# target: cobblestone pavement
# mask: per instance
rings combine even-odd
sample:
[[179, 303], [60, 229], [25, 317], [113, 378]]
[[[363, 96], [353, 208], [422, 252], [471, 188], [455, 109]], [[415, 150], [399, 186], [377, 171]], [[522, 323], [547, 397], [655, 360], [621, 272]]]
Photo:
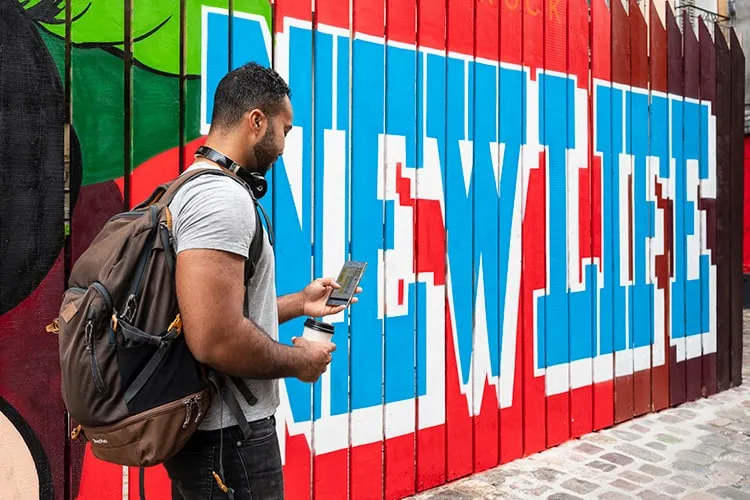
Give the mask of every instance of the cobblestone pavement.
[[743, 363], [743, 385], [710, 397], [635, 419], [603, 431], [587, 435], [554, 448], [419, 494], [413, 499], [514, 499], [533, 498], [564, 499], [588, 498], [599, 499], [663, 499], [682, 498], [692, 500], [723, 498], [750, 500], [750, 311], [745, 311]]

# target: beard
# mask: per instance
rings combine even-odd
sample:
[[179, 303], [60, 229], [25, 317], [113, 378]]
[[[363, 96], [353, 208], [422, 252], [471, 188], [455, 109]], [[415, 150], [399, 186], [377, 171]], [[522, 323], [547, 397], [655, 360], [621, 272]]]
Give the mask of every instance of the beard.
[[278, 157], [272, 136], [269, 132], [271, 129], [267, 129], [265, 134], [261, 140], [253, 146], [253, 152], [256, 162], [256, 171], [262, 175], [266, 174]]

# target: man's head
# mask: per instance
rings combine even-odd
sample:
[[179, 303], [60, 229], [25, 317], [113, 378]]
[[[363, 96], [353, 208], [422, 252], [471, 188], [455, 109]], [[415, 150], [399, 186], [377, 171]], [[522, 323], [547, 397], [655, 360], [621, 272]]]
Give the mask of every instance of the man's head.
[[279, 156], [283, 153], [286, 135], [292, 127], [292, 110], [290, 100], [290, 89], [284, 80], [272, 69], [261, 66], [255, 63], [249, 63], [230, 72], [222, 78], [215, 93], [210, 137], [219, 138], [221, 142], [231, 142], [232, 147], [240, 156], [233, 159], [249, 170], [258, 172], [264, 175]]

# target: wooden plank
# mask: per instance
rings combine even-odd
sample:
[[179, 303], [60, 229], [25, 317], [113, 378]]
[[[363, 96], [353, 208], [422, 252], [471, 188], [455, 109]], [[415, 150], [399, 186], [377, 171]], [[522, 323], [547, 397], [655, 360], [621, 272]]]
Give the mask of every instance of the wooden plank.
[[473, 119], [474, 139], [471, 187], [473, 210], [473, 273], [474, 277], [473, 292], [475, 299], [474, 337], [472, 353], [472, 371], [474, 430], [474, 471], [479, 472], [495, 466], [499, 461], [499, 420], [497, 384], [500, 365], [500, 335], [498, 301], [498, 260], [499, 214], [498, 193], [500, 179], [494, 164], [498, 157], [498, 66], [489, 62], [497, 59], [499, 48], [499, 13], [498, 4], [475, 0], [475, 13], [476, 25], [474, 51], [477, 60], [474, 66], [474, 114]]
[[[449, 307], [445, 321], [450, 321], [452, 334], [447, 335], [448, 349], [446, 354], [447, 378], [446, 391], [447, 469], [447, 481], [469, 474], [473, 471], [473, 424], [470, 412], [473, 404], [473, 392], [470, 363], [473, 343], [473, 225], [468, 222], [473, 220], [472, 199], [468, 198], [463, 164], [472, 162], [472, 151], [466, 147], [473, 138], [474, 67], [473, 63], [474, 33], [474, 0], [448, 0], [447, 51], [465, 54], [468, 61], [449, 57], [447, 65], [447, 97], [446, 114], [450, 119], [447, 124], [447, 153], [445, 195], [446, 231], [448, 235], [447, 255], [450, 284], [448, 295]], [[459, 384], [469, 387], [464, 395], [459, 388]], [[458, 345], [458, 352], [454, 352], [453, 346]]]
[[[630, 134], [627, 128], [630, 118], [630, 101], [623, 98], [630, 88], [631, 74], [630, 18], [621, 1], [613, 0], [611, 4], [612, 20], [612, 80], [613, 84], [612, 97], [612, 147], [611, 180], [612, 218], [605, 222], [611, 226], [612, 244], [611, 262], [604, 264], [613, 266], [611, 286], [614, 306], [613, 311], [615, 377], [614, 388], [615, 410], [615, 423], [631, 419], [633, 415], [633, 350], [629, 342], [632, 336], [633, 317], [628, 315], [629, 308], [625, 304], [633, 304], [633, 288], [621, 286], [623, 275], [628, 276], [628, 282], [632, 282], [632, 250], [633, 246], [632, 219], [633, 208], [632, 183], [632, 162], [623, 163], [620, 154], [630, 149]], [[627, 186], [620, 186], [624, 181]], [[622, 193], [627, 193], [626, 199]]]
[[[384, 477], [385, 498], [400, 498], [413, 494], [415, 489], [415, 435], [416, 431], [415, 374], [416, 314], [409, 314], [410, 304], [416, 300], [416, 277], [414, 271], [414, 234], [415, 214], [411, 200], [411, 173], [416, 165], [416, 79], [417, 65], [416, 52], [413, 48], [416, 44], [416, 0], [386, 0], [386, 21], [385, 98], [386, 102], [384, 152], [386, 218], [384, 284], [385, 291], [384, 392], [386, 402], [400, 401], [401, 405], [387, 407], [384, 417], [385, 444], [384, 455]], [[390, 43], [397, 42], [402, 45], [396, 46]]]
[[730, 32], [731, 82], [731, 167], [732, 191], [731, 195], [732, 217], [731, 225], [732, 229], [731, 258], [731, 338], [730, 345], [732, 386], [742, 385], [743, 314], [743, 282], [742, 259], [744, 205], [744, 164], [743, 143], [744, 139], [745, 63], [744, 54], [736, 32], [733, 28]]
[[[568, 114], [573, 105], [572, 88], [559, 76], [539, 73], [541, 125], [542, 144], [546, 147], [546, 162], [544, 175], [548, 178], [545, 197], [547, 204], [544, 236], [550, 245], [546, 257], [548, 273], [547, 282], [551, 294], [538, 300], [537, 325], [540, 332], [544, 330], [544, 356], [546, 391], [546, 446], [551, 447], [566, 441], [570, 435], [570, 372], [570, 326], [571, 321], [567, 291], [568, 285], [568, 228], [567, 151], [570, 144], [568, 125], [570, 121]], [[544, 70], [565, 74], [567, 70], [567, 0], [545, 1], [544, 8]]]
[[[685, 213], [684, 231], [686, 242], [685, 254], [686, 262], [686, 281], [693, 283], [686, 284], [685, 313], [687, 332], [686, 330], [686, 399], [692, 401], [700, 397], [702, 378], [702, 343], [700, 334], [703, 314], [700, 293], [701, 282], [700, 269], [700, 217], [696, 217], [699, 187], [699, 176], [692, 177], [686, 166], [685, 171], [685, 199], [683, 204]], [[700, 159], [700, 140], [704, 132], [701, 128], [700, 110], [698, 106], [689, 102], [686, 98], [700, 99], [700, 50], [693, 26], [686, 15], [683, 20], [684, 54], [684, 95], [686, 99], [684, 112], [684, 152], [686, 161]], [[690, 238], [698, 241], [699, 245], [687, 244]], [[698, 286], [698, 293], [692, 293], [696, 282]], [[699, 279], [692, 280], [697, 275]]]
[[700, 92], [701, 102], [708, 102], [707, 119], [708, 130], [702, 133], [707, 137], [706, 148], [701, 147], [701, 162], [708, 170], [708, 178], [701, 180], [699, 201], [700, 209], [706, 211], [705, 225], [702, 226], [702, 246], [710, 250], [709, 275], [700, 277], [708, 282], [708, 293], [702, 296], [701, 303], [704, 311], [708, 311], [708, 336], [703, 339], [702, 350], [702, 394], [705, 398], [717, 392], [717, 299], [716, 290], [717, 253], [716, 152], [716, 124], [714, 120], [716, 115], [716, 52], [711, 34], [702, 17], [698, 20], [699, 30], [700, 70]]
[[[599, 288], [603, 279], [609, 282], [611, 274], [612, 239], [608, 222], [613, 215], [610, 194], [604, 195], [604, 191], [609, 185], [612, 158], [611, 151], [612, 131], [611, 114], [612, 104], [611, 91], [612, 69], [611, 42], [612, 38], [611, 15], [604, 0], [592, 0], [592, 76], [596, 83], [593, 90], [593, 112], [592, 185], [593, 225], [592, 229], [593, 255], [599, 258]], [[608, 308], [612, 309], [613, 301], [611, 293], [600, 289], [596, 311], [600, 313], [596, 319], [595, 330], [598, 334], [594, 360], [593, 429], [597, 430], [608, 427], [614, 423], [614, 364], [613, 360], [614, 330], [611, 315], [605, 317], [601, 311]]]
[[652, 0], [649, 7], [650, 46], [649, 51], [650, 106], [649, 110], [650, 134], [649, 152], [652, 159], [649, 163], [649, 182], [656, 198], [655, 204], [654, 231], [656, 238], [652, 245], [652, 255], [654, 290], [653, 324], [654, 332], [652, 354], [652, 389], [651, 404], [654, 412], [669, 407], [669, 335], [668, 308], [670, 293], [671, 217], [672, 209], [668, 194], [669, 161], [668, 156], [668, 108], [666, 99], [667, 87], [667, 34], [656, 7]]
[[731, 135], [731, 90], [732, 86], [731, 73], [731, 56], [728, 45], [721, 29], [714, 29], [716, 57], [715, 71], [716, 77], [716, 135], [717, 207], [716, 216], [717, 244], [716, 248], [717, 280], [717, 306], [717, 390], [721, 391], [729, 389], [731, 380], [731, 358], [730, 354], [731, 334], [731, 269], [730, 264], [732, 235], [731, 216], [732, 208], [731, 203], [731, 156], [732, 150]]
[[649, 184], [650, 180], [648, 160], [649, 146], [648, 86], [649, 82], [648, 53], [648, 27], [638, 3], [634, 0], [630, 0], [631, 80], [633, 91], [630, 96], [631, 104], [629, 133], [631, 137], [630, 151], [634, 156], [632, 175], [632, 183], [633, 209], [631, 213], [633, 222], [632, 268], [631, 319], [631, 336], [633, 359], [633, 412], [635, 416], [647, 413], [651, 406], [651, 350], [653, 326], [653, 315], [650, 288], [654, 286], [652, 282], [652, 257], [650, 235], [653, 234], [654, 204], [649, 198]]
[[588, 6], [586, 0], [569, 0], [567, 17], [568, 21], [568, 74], [576, 80], [571, 103], [568, 108], [572, 125], [567, 128], [569, 148], [566, 160], [575, 173], [567, 178], [570, 185], [578, 187], [578, 192], [568, 197], [568, 223], [570, 227], [577, 227], [578, 241], [573, 238], [568, 239], [568, 260], [569, 274], [576, 285], [576, 302], [569, 305], [571, 321], [570, 331], [571, 359], [576, 362], [570, 366], [570, 427], [571, 437], [575, 438], [593, 430], [593, 360], [595, 356], [596, 292], [596, 267], [593, 263], [593, 201], [592, 134], [593, 130], [592, 97], [589, 92], [589, 37]]
[[[276, 239], [274, 247], [276, 261], [285, 263], [276, 270], [276, 281], [279, 295], [302, 289], [314, 277], [311, 262], [311, 243], [313, 239], [314, 224], [319, 225], [321, 220], [313, 221], [312, 210], [314, 205], [313, 180], [313, 139], [314, 135], [313, 106], [313, 62], [315, 55], [311, 30], [292, 29], [287, 26], [287, 18], [311, 21], [311, 3], [298, 0], [276, 0], [273, 21], [275, 42], [278, 46], [273, 58], [274, 67], [292, 88], [293, 128], [287, 136], [283, 161], [278, 161], [270, 173], [273, 185], [273, 204], [262, 199], [264, 208], [274, 208], [273, 219], [275, 234], [285, 236]], [[314, 438], [311, 385], [292, 378], [283, 381], [289, 404], [289, 415], [277, 414], [282, 430], [279, 439], [283, 440], [285, 453], [284, 474], [285, 496], [292, 498], [312, 498], [314, 474], [313, 470]], [[292, 337], [300, 335], [303, 318], [279, 325], [279, 342], [290, 344]], [[335, 342], [339, 347], [332, 364], [342, 362], [338, 354], [345, 350], [339, 338], [346, 335], [346, 326], [337, 325]], [[340, 486], [340, 481], [332, 480], [333, 486]], [[337, 478], [336, 471], [331, 469], [332, 478]], [[297, 209], [304, 215], [298, 218]]]
[[[437, 144], [444, 143], [446, 130], [445, 104], [446, 100], [446, 43], [445, 39], [446, 5], [445, 0], [418, 0], [417, 33], [418, 54], [417, 103], [418, 111], [417, 162], [420, 167], [416, 173], [416, 240], [420, 242], [415, 251], [416, 272], [433, 272], [434, 287], [418, 288], [416, 300], [418, 311], [424, 311], [425, 317], [417, 316], [417, 351], [422, 357], [417, 358], [417, 390], [420, 395], [430, 392], [428, 397], [420, 397], [417, 404], [416, 469], [416, 490], [421, 491], [444, 483], [446, 471], [445, 394], [446, 361], [445, 354], [446, 335], [445, 314], [445, 268], [446, 250], [445, 232], [440, 199], [442, 195], [445, 158], [441, 158]], [[421, 50], [430, 47], [430, 52]]]
[[[313, 226], [310, 241], [314, 242], [313, 277], [329, 276], [336, 277], [345, 261], [349, 259], [350, 237], [348, 226], [348, 207], [350, 198], [349, 135], [350, 90], [349, 85], [349, 8], [349, 0], [315, 0], [312, 41], [313, 47], [313, 94], [312, 122], [314, 131], [312, 177], [314, 185], [309, 209], [313, 215]], [[351, 311], [347, 311], [323, 319], [336, 327], [337, 334], [334, 340], [342, 355], [334, 355], [330, 368], [313, 387], [313, 461], [312, 466], [313, 498], [345, 498], [348, 492], [349, 426], [341, 421], [334, 423], [334, 417], [349, 413], [349, 356], [343, 355], [348, 349], [348, 334]], [[303, 168], [302, 183], [306, 184], [308, 170]]]
[[[362, 288], [371, 292], [363, 293], [357, 305], [357, 313], [351, 316], [350, 366], [359, 366], [358, 371], [350, 370], [350, 410], [382, 404], [383, 350], [382, 322], [378, 320], [379, 303], [385, 300], [377, 269], [384, 265], [378, 251], [383, 246], [384, 230], [383, 206], [385, 181], [381, 166], [378, 135], [385, 133], [385, 47], [356, 37], [352, 42], [352, 91], [351, 127], [352, 153], [351, 243], [352, 259], [367, 261], [370, 271], [366, 272], [361, 283]], [[380, 410], [351, 421], [350, 498], [383, 498], [383, 416]], [[353, 31], [384, 39], [384, 0], [355, 0], [353, 7]]]
[[[49, 34], [38, 18], [56, 18], [63, 5], [46, 12], [39, 5], [0, 1], [0, 45], [4, 49], [0, 61], [0, 132], [4, 146], [0, 152], [0, 183], [2, 187], [0, 237], [0, 360], [0, 412], [3, 454], [1, 488], [5, 497], [44, 496], [63, 498], [70, 463], [64, 405], [60, 390], [59, 337], [44, 330], [58, 315], [60, 302], [65, 286], [65, 200], [66, 174], [66, 127], [70, 114], [68, 82], [62, 57], [64, 42], [57, 36]], [[64, 27], [54, 26], [60, 36], [65, 36]], [[77, 461], [80, 456], [76, 448], [73, 456]]]
[[574, 303], [569, 299], [568, 305], [570, 320], [569, 332], [570, 356], [576, 363], [570, 366], [570, 437], [577, 437], [593, 429], [593, 389], [594, 325], [593, 309], [594, 303], [593, 286], [594, 266], [583, 263], [592, 261], [593, 252], [592, 235], [592, 205], [591, 144], [591, 102], [588, 90], [589, 85], [588, 76], [589, 25], [586, 21], [588, 8], [587, 4], [578, 0], [570, 0], [567, 6], [567, 73], [575, 82], [568, 106], [568, 118], [567, 141], [569, 146], [565, 163], [575, 169], [567, 181], [572, 188], [567, 200], [567, 224], [579, 238], [569, 238], [567, 243], [569, 284], [574, 284], [580, 291], [575, 294], [583, 297], [583, 301], [578, 300]]
[[[132, 44], [132, 55], [129, 72], [126, 66], [126, 78], [125, 93], [130, 92], [130, 98], [126, 97], [125, 108], [125, 144], [131, 147], [125, 156], [127, 196], [127, 207], [131, 208], [148, 198], [158, 185], [176, 178], [180, 172], [179, 150], [181, 131], [179, 124], [180, 106], [180, 75], [169, 74], [156, 76], [168, 80], [162, 85], [155, 86], [151, 69], [135, 62], [145, 60], [154, 49], [140, 43], [148, 39], [143, 38]], [[161, 465], [144, 471], [144, 482], [146, 495], [157, 495], [170, 489], [170, 482], [165, 468]], [[134, 31], [125, 33], [126, 48], [130, 37], [138, 36], [135, 27], [149, 24], [153, 17], [148, 11], [133, 9], [131, 1], [126, 1], [125, 29]], [[136, 500], [140, 498], [138, 485], [140, 472], [138, 467], [128, 467], [129, 485], [129, 499]], [[164, 43], [179, 50], [181, 33], [179, 29], [170, 29], [161, 35]], [[164, 7], [172, 12], [180, 12], [180, 0], [167, 0]], [[157, 154], [163, 158], [154, 169]], [[126, 49], [125, 56], [126, 62], [131, 57]], [[170, 57], [179, 58], [179, 54], [169, 54]], [[131, 10], [131, 15], [127, 16], [127, 9]], [[128, 136], [128, 123], [131, 129]]]
[[674, 235], [670, 271], [672, 283], [672, 291], [666, 316], [670, 329], [669, 347], [670, 351], [670, 405], [675, 406], [685, 402], [686, 398], [685, 327], [684, 278], [681, 282], [679, 277], [685, 275], [684, 259], [677, 258], [685, 255], [686, 247], [683, 226], [684, 207], [683, 203], [684, 183], [680, 184], [684, 170], [683, 163], [683, 114], [682, 97], [684, 90], [684, 74], [682, 52], [682, 35], [671, 7], [667, 4], [666, 11], [668, 81], [668, 90], [670, 98], [670, 161], [675, 161], [678, 166], [675, 173], [678, 178], [672, 179], [675, 191], [671, 196], [674, 201], [673, 224], [667, 233]]
[[528, 174], [522, 180], [522, 186], [528, 186], [525, 197], [522, 201], [523, 210], [522, 235], [522, 267], [521, 284], [523, 352], [523, 380], [524, 456], [543, 450], [546, 446], [546, 397], [545, 378], [536, 374], [545, 365], [545, 329], [535, 329], [537, 316], [534, 291], [546, 287], [546, 245], [542, 244], [546, 239], [545, 203], [546, 161], [541, 144], [542, 136], [539, 117], [543, 110], [543, 96], [539, 94], [538, 73], [544, 66], [544, 5], [542, 1], [529, 1], [524, 4], [522, 47], [523, 65], [527, 67], [529, 72], [524, 113], [526, 129], [526, 144], [523, 171]]
[[[523, 174], [520, 146], [525, 123], [524, 118], [526, 102], [518, 95], [527, 95], [525, 75], [510, 68], [501, 67], [499, 74], [499, 99], [500, 117], [498, 129], [501, 144], [505, 144], [501, 182], [499, 223], [503, 234], [510, 233], [507, 243], [501, 240], [498, 257], [501, 280], [499, 309], [502, 313], [502, 331], [501, 366], [514, 362], [514, 372], [512, 376], [501, 376], [499, 386], [500, 414], [500, 462], [505, 463], [520, 457], [524, 448], [523, 405], [523, 358], [525, 354], [523, 326], [523, 306], [519, 291], [522, 264], [521, 249], [521, 235], [523, 190], [519, 189]], [[522, 61], [522, 9], [514, 8], [511, 2], [500, 2], [500, 29], [499, 58], [503, 63], [520, 65]]]

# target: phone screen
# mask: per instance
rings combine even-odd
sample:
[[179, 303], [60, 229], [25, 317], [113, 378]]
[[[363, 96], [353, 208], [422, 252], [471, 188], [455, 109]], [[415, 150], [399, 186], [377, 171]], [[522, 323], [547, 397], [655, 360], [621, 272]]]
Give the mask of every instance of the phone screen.
[[355, 292], [363, 275], [366, 266], [366, 262], [351, 261], [347, 261], [342, 268], [337, 279], [337, 283], [342, 287], [333, 291], [328, 300], [328, 304], [348, 304]]

